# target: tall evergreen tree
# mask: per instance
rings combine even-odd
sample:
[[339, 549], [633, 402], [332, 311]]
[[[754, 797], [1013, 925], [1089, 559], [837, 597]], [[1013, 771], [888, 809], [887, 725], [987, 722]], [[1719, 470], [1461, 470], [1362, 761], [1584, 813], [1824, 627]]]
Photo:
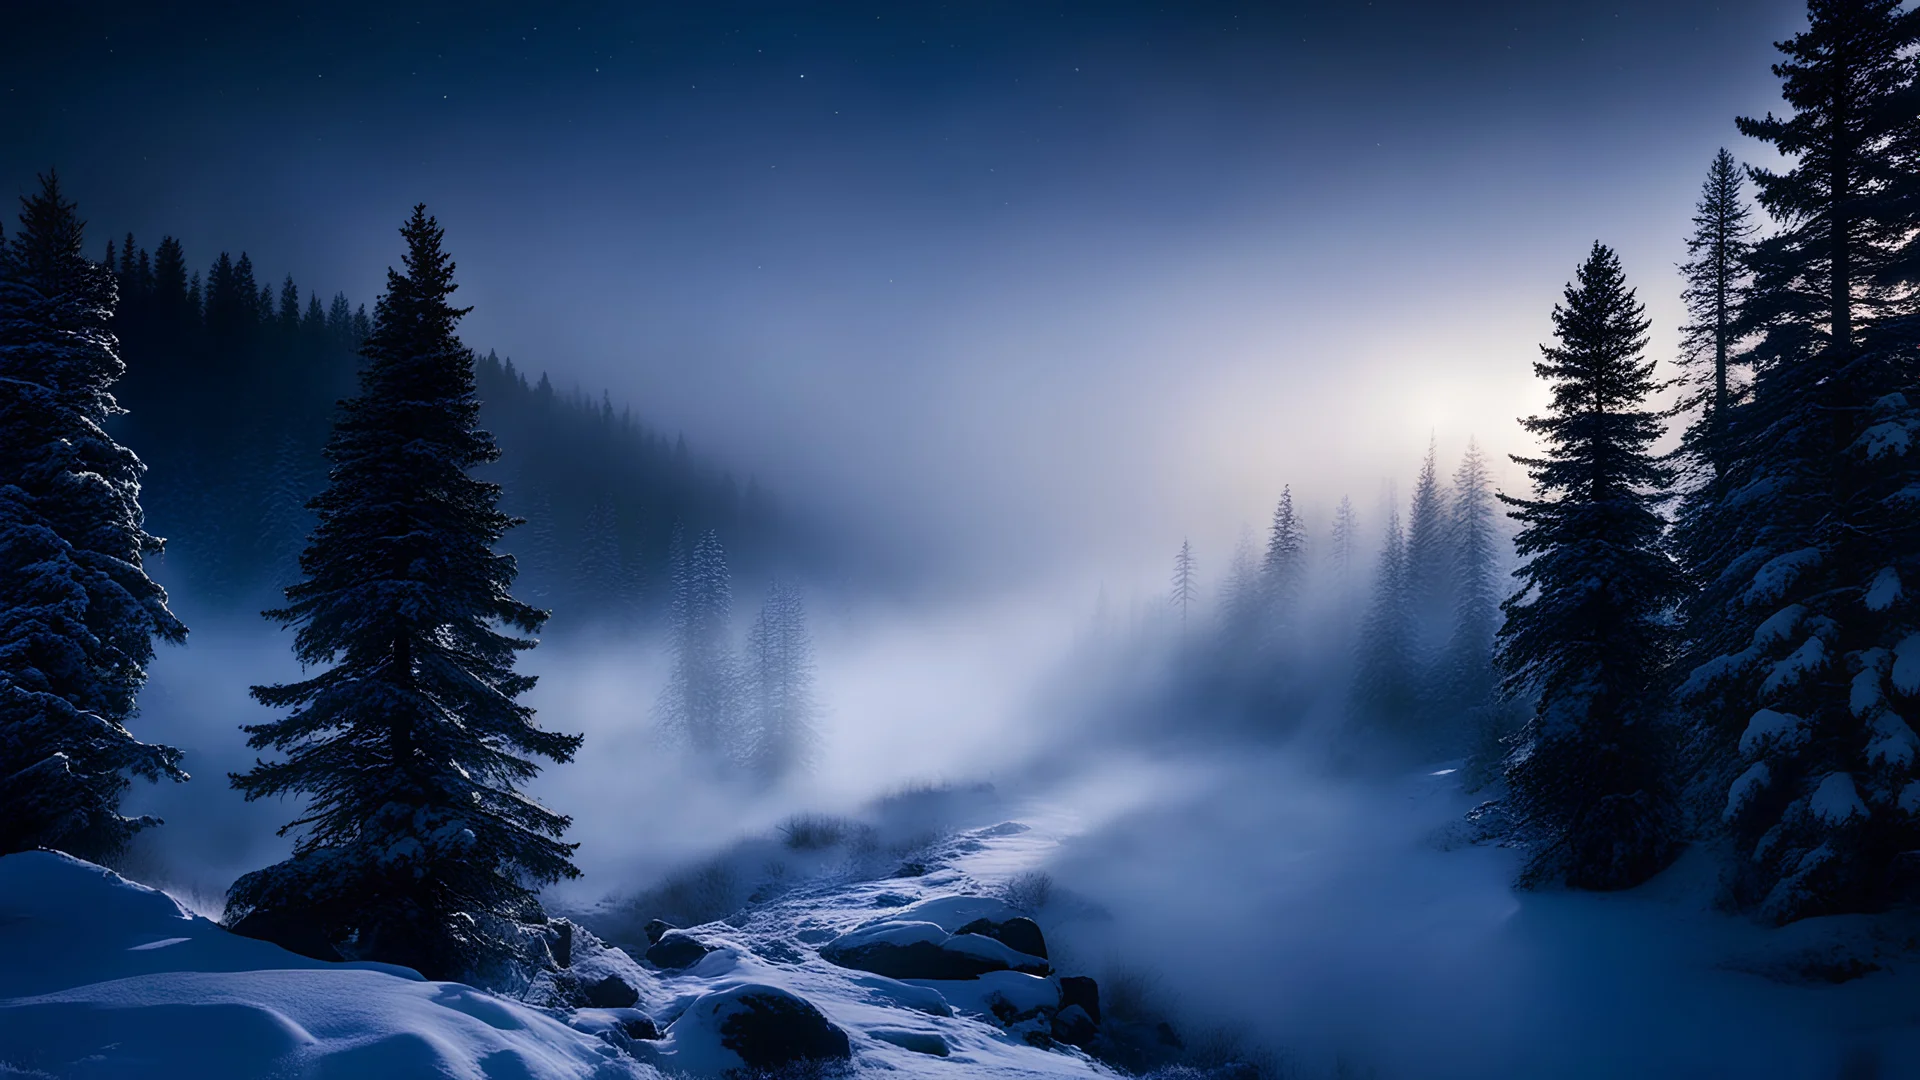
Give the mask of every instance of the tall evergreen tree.
[[1682, 295], [1689, 317], [1682, 329], [1681, 361], [1691, 391], [1683, 404], [1697, 415], [1685, 439], [1690, 455], [1703, 463], [1715, 481], [1724, 473], [1726, 454], [1726, 422], [1740, 388], [1734, 382], [1735, 347], [1741, 331], [1749, 244], [1754, 230], [1743, 195], [1742, 174], [1732, 155], [1723, 147], [1712, 160], [1693, 219], [1695, 230], [1687, 241], [1688, 261], [1680, 267], [1686, 283]]
[[1662, 677], [1673, 651], [1672, 610], [1683, 595], [1682, 577], [1667, 550], [1660, 507], [1672, 471], [1649, 449], [1662, 433], [1662, 414], [1646, 404], [1660, 386], [1644, 353], [1648, 322], [1613, 252], [1597, 242], [1552, 313], [1557, 344], [1543, 347], [1534, 371], [1552, 387], [1549, 412], [1521, 422], [1544, 443], [1544, 457], [1514, 459], [1527, 468], [1536, 492], [1532, 500], [1501, 496], [1518, 522], [1522, 591], [1502, 605], [1508, 620], [1499, 632], [1499, 657], [1508, 694], [1538, 699], [1507, 769], [1513, 803], [1537, 837], [1522, 880], [1597, 889], [1627, 888], [1647, 879], [1671, 859], [1675, 824], [1664, 769]]
[[1261, 566], [1261, 582], [1268, 633], [1276, 638], [1297, 628], [1298, 612], [1306, 571], [1306, 530], [1294, 508], [1290, 487], [1284, 487], [1270, 525], [1267, 544]]
[[813, 694], [814, 672], [811, 643], [806, 627], [804, 601], [798, 589], [778, 582], [772, 587], [748, 634], [744, 660], [747, 706], [745, 752], [747, 766], [765, 782], [812, 763], [817, 737], [815, 726], [817, 708]]
[[737, 756], [739, 740], [739, 682], [731, 647], [731, 581], [723, 548], [716, 532], [709, 529], [689, 551], [683, 533], [676, 536], [670, 635], [672, 666], [658, 712], [663, 726], [698, 754], [713, 760], [724, 760]]
[[1415, 629], [1416, 650], [1423, 659], [1430, 658], [1444, 637], [1448, 613], [1448, 586], [1451, 574], [1446, 499], [1439, 482], [1436, 447], [1431, 441], [1415, 484], [1407, 523], [1406, 546], [1406, 581]]
[[1349, 496], [1343, 495], [1336, 509], [1331, 528], [1329, 552], [1332, 573], [1343, 590], [1348, 587], [1353, 575], [1354, 563], [1358, 553], [1358, 521]]
[[1807, 29], [1779, 46], [1787, 59], [1776, 67], [1792, 116], [1739, 121], [1743, 132], [1771, 143], [1791, 162], [1785, 172], [1753, 171], [1760, 200], [1781, 228], [1756, 244], [1749, 318], [1759, 335], [1753, 393], [1729, 417], [1724, 495], [1691, 503], [1681, 529], [1687, 560], [1702, 589], [1687, 622], [1695, 667], [1681, 691], [1720, 750], [1705, 775], [1726, 782], [1720, 814], [1739, 845], [1733, 897], [1773, 921], [1877, 908], [1896, 897], [1898, 856], [1920, 845], [1920, 735], [1920, 625], [1905, 584], [1920, 575], [1920, 468], [1912, 449], [1920, 424], [1913, 395], [1920, 378], [1912, 276], [1903, 278], [1902, 250], [1920, 228], [1913, 54], [1920, 41], [1920, 13], [1891, 0], [1815, 0]]
[[112, 272], [82, 255], [84, 224], [50, 172], [37, 195], [23, 198], [19, 232], [0, 244], [0, 853], [50, 846], [98, 860], [119, 853], [132, 834], [159, 821], [119, 813], [129, 775], [184, 780], [176, 748], [140, 742], [127, 730], [157, 639], [180, 643], [187, 630], [168, 608], [165, 592], [146, 575], [142, 560], [161, 551], [162, 540], [145, 532], [139, 497], [144, 464], [105, 432], [107, 420], [121, 412], [111, 390], [124, 369], [110, 325], [117, 297]]
[[1184, 540], [1176, 557], [1172, 584], [1171, 603], [1178, 611], [1183, 633], [1188, 627], [1191, 608], [1198, 602], [1198, 586], [1196, 561], [1189, 540]]
[[516, 654], [535, 645], [531, 635], [547, 616], [510, 596], [515, 560], [493, 549], [515, 522], [496, 509], [501, 489], [468, 473], [499, 456], [491, 435], [479, 428], [472, 355], [454, 329], [467, 310], [450, 306], [454, 268], [438, 224], [418, 205], [401, 231], [407, 245], [403, 272], [392, 271], [364, 347], [359, 396], [343, 403], [326, 453], [333, 466], [329, 486], [310, 503], [318, 518], [285, 606], [266, 615], [297, 631], [294, 651], [303, 665], [326, 667], [311, 679], [252, 689], [261, 704], [290, 711], [283, 719], [247, 726], [250, 746], [286, 754], [230, 778], [249, 800], [290, 793], [308, 796], [304, 813], [281, 831], [299, 831], [292, 858], [238, 879], [228, 894], [228, 919], [239, 931], [318, 943], [359, 957], [407, 964], [432, 977], [483, 976], [512, 954], [515, 924], [540, 918], [534, 887], [579, 875], [563, 835], [570, 820], [541, 806], [519, 790], [540, 770], [534, 758], [569, 762], [582, 738], [542, 730], [520, 697], [536, 680], [512, 671]]
[[1476, 443], [1470, 440], [1453, 480], [1454, 499], [1449, 541], [1453, 555], [1452, 591], [1454, 600], [1453, 625], [1443, 658], [1440, 682], [1453, 708], [1470, 710], [1484, 707], [1492, 702], [1495, 678], [1492, 661], [1494, 637], [1500, 621], [1499, 543], [1495, 530], [1495, 496], [1487, 464]]
[[1374, 594], [1361, 628], [1354, 685], [1351, 695], [1352, 718], [1359, 728], [1375, 733], [1402, 736], [1411, 734], [1416, 725], [1418, 667], [1416, 662], [1412, 604], [1407, 571], [1407, 544], [1396, 510], [1389, 517], [1374, 581]]

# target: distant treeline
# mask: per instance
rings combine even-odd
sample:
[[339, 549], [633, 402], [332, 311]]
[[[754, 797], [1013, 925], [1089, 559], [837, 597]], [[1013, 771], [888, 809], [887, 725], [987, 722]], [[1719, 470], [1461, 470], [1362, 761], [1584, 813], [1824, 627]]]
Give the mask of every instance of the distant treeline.
[[[272, 599], [292, 579], [312, 519], [305, 502], [326, 485], [326, 463], [321, 454], [338, 400], [355, 394], [360, 345], [371, 328], [366, 309], [337, 294], [327, 303], [286, 276], [277, 288], [259, 281], [249, 256], [221, 253], [204, 274], [190, 270], [181, 243], [170, 236], [149, 252], [130, 236], [108, 247], [106, 263], [118, 280], [121, 301], [113, 320], [128, 371], [115, 392], [128, 414], [115, 420], [116, 431], [148, 464], [143, 496], [150, 530], [168, 539], [163, 574], [204, 602], [244, 605]], [[789, 566], [798, 557], [788, 528], [766, 494], [751, 479], [745, 484], [691, 452], [684, 439], [663, 436], [602, 395], [556, 390], [545, 373], [531, 380], [509, 361], [488, 353], [476, 366], [484, 423], [497, 437], [504, 456], [485, 472], [505, 486], [504, 508], [527, 520], [503, 545], [520, 560], [524, 596], [559, 613], [559, 627], [606, 620], [649, 621], [664, 617], [669, 600], [668, 545], [675, 524], [724, 536], [743, 573], [755, 577], [776, 556]]]

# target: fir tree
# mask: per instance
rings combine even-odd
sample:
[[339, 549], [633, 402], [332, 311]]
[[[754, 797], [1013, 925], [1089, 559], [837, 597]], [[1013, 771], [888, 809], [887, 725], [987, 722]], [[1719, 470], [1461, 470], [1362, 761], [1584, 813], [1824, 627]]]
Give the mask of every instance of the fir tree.
[[1517, 538], [1522, 591], [1502, 605], [1508, 620], [1499, 632], [1499, 658], [1508, 694], [1537, 699], [1506, 772], [1515, 808], [1536, 837], [1522, 881], [1532, 884], [1559, 882], [1593, 890], [1631, 887], [1647, 879], [1671, 859], [1675, 824], [1665, 780], [1661, 680], [1673, 648], [1672, 610], [1683, 594], [1682, 579], [1665, 546], [1665, 524], [1657, 509], [1672, 472], [1649, 448], [1662, 433], [1661, 414], [1645, 404], [1660, 387], [1644, 354], [1648, 322], [1613, 252], [1597, 242], [1552, 314], [1557, 344], [1543, 347], [1534, 371], [1552, 387], [1549, 412], [1521, 422], [1544, 443], [1544, 457], [1514, 459], [1528, 469], [1536, 494], [1531, 500], [1501, 496], [1522, 526]]
[[1343, 590], [1348, 588], [1353, 577], [1354, 563], [1358, 553], [1358, 521], [1349, 496], [1343, 495], [1337, 508], [1332, 523], [1329, 547], [1329, 555], [1332, 573]]
[[806, 629], [804, 601], [797, 588], [775, 583], [748, 633], [744, 662], [748, 713], [745, 752], [747, 766], [760, 778], [768, 782], [812, 762], [817, 741], [811, 642]]
[[672, 664], [658, 714], [664, 727], [700, 755], [716, 761], [736, 756], [738, 749], [738, 679], [730, 648], [731, 580], [717, 532], [709, 530], [687, 551], [684, 532], [676, 529], [670, 637]]
[[1441, 684], [1451, 705], [1458, 710], [1477, 710], [1492, 703], [1494, 683], [1492, 660], [1494, 637], [1499, 624], [1498, 540], [1495, 531], [1495, 499], [1487, 463], [1476, 445], [1471, 439], [1453, 479], [1454, 497], [1450, 536], [1453, 558], [1452, 587], [1454, 606], [1452, 630], [1442, 659]]
[[50, 846], [92, 859], [113, 857], [136, 831], [159, 822], [118, 812], [129, 777], [185, 779], [175, 748], [139, 742], [127, 729], [157, 639], [180, 643], [187, 630], [167, 607], [166, 594], [145, 572], [142, 560], [161, 551], [162, 542], [145, 531], [139, 498], [143, 463], [104, 431], [108, 420], [121, 412], [111, 390], [124, 369], [110, 325], [116, 300], [113, 274], [83, 256], [83, 224], [50, 173], [36, 196], [23, 198], [19, 232], [0, 245], [0, 854]]
[[1691, 391], [1683, 405], [1694, 410], [1697, 418], [1687, 434], [1686, 444], [1691, 456], [1703, 462], [1716, 481], [1725, 469], [1725, 424], [1740, 388], [1733, 379], [1734, 350], [1740, 331], [1749, 241], [1754, 230], [1743, 198], [1741, 173], [1731, 154], [1722, 148], [1712, 161], [1693, 220], [1696, 229], [1686, 242], [1689, 260], [1680, 267], [1686, 284], [1682, 295], [1689, 317], [1682, 329], [1682, 365]]
[[1305, 577], [1306, 531], [1294, 508], [1290, 487], [1284, 487], [1269, 529], [1268, 540], [1261, 566], [1261, 586], [1269, 635], [1283, 635], [1296, 628], [1298, 607]]
[[1198, 586], [1196, 561], [1189, 541], [1184, 540], [1176, 558], [1172, 583], [1171, 604], [1178, 610], [1183, 633], [1188, 627], [1191, 608], [1198, 602]]
[[538, 773], [535, 757], [569, 762], [582, 739], [542, 730], [519, 698], [535, 681], [512, 670], [515, 656], [535, 642], [503, 631], [535, 632], [547, 616], [510, 596], [515, 561], [493, 549], [515, 521], [498, 511], [499, 488], [468, 473], [499, 456], [491, 435], [478, 428], [472, 354], [458, 341], [454, 325], [467, 310], [450, 306], [454, 265], [442, 248], [443, 232], [419, 205], [401, 231], [407, 243], [404, 273], [391, 270], [363, 354], [360, 396], [343, 403], [326, 453], [333, 466], [328, 487], [310, 503], [318, 518], [284, 607], [266, 614], [296, 632], [295, 653], [303, 665], [327, 667], [304, 681], [252, 689], [261, 704], [292, 711], [282, 719], [246, 727], [250, 746], [286, 754], [230, 778], [249, 800], [290, 793], [308, 796], [304, 813], [282, 830], [299, 833], [291, 859], [239, 878], [228, 894], [228, 919], [239, 931], [315, 939], [351, 955], [405, 964], [435, 978], [483, 975], [512, 955], [513, 926], [540, 918], [534, 887], [578, 875], [562, 836], [570, 820], [540, 806], [518, 789]]
[[1422, 656], [1429, 656], [1443, 633], [1447, 615], [1448, 585], [1451, 568], [1446, 501], [1438, 479], [1436, 447], [1431, 441], [1414, 488], [1407, 524], [1406, 543], [1406, 581], [1415, 629], [1416, 648]]
[[1404, 736], [1411, 733], [1416, 723], [1417, 679], [1412, 605], [1407, 572], [1407, 543], [1396, 511], [1390, 512], [1375, 577], [1373, 596], [1361, 628], [1351, 707], [1357, 726], [1366, 731]]
[[1759, 334], [1751, 400], [1734, 408], [1727, 424], [1728, 462], [1720, 496], [1692, 501], [1681, 529], [1687, 561], [1702, 589], [1687, 619], [1694, 670], [1680, 689], [1719, 749], [1705, 773], [1725, 799], [1716, 808], [1738, 844], [1733, 897], [1771, 921], [1875, 909], [1896, 898], [1898, 857], [1920, 845], [1920, 735], [1920, 623], [1905, 589], [1920, 573], [1920, 467], [1912, 452], [1920, 424], [1912, 395], [1920, 377], [1912, 276], [1903, 279], [1902, 250], [1920, 228], [1912, 56], [1920, 35], [1920, 14], [1891, 0], [1828, 0], [1809, 4], [1809, 28], [1779, 46], [1787, 59], [1776, 67], [1792, 116], [1740, 121], [1743, 132], [1771, 143], [1792, 163], [1785, 172], [1753, 171], [1761, 202], [1782, 227], [1756, 244], [1748, 316]]

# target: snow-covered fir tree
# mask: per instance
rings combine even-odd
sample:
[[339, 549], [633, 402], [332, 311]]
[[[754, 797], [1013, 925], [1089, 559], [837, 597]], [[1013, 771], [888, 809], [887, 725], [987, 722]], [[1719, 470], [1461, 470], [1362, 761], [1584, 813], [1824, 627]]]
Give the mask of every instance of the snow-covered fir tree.
[[563, 836], [570, 820], [539, 805], [520, 789], [540, 771], [536, 759], [571, 761], [582, 737], [544, 731], [520, 697], [535, 680], [512, 669], [516, 657], [541, 625], [547, 614], [511, 597], [515, 560], [494, 548], [515, 521], [497, 510], [500, 488], [469, 473], [499, 455], [491, 435], [479, 428], [472, 353], [456, 337], [454, 264], [442, 247], [443, 231], [420, 205], [403, 227], [405, 272], [391, 271], [363, 352], [359, 395], [343, 404], [325, 453], [332, 464], [329, 486], [311, 502], [318, 518], [284, 607], [266, 614], [295, 631], [296, 658], [318, 673], [301, 681], [252, 689], [261, 704], [290, 711], [283, 718], [246, 727], [250, 747], [284, 754], [230, 778], [248, 799], [304, 794], [303, 813], [282, 830], [297, 834], [292, 858], [241, 877], [229, 891], [227, 917], [235, 929], [306, 948], [404, 964], [435, 978], [486, 977], [492, 965], [510, 958], [517, 924], [541, 919], [534, 888], [579, 874]]
[[1170, 603], [1178, 613], [1181, 628], [1183, 632], [1188, 628], [1191, 610], [1198, 601], [1197, 562], [1189, 540], [1183, 540], [1180, 550], [1176, 556], [1171, 585]]
[[1666, 548], [1664, 520], [1659, 510], [1672, 470], [1649, 449], [1662, 433], [1662, 414], [1647, 403], [1660, 386], [1644, 353], [1648, 321], [1613, 252], [1597, 242], [1553, 312], [1556, 344], [1544, 347], [1534, 370], [1552, 389], [1548, 413], [1521, 421], [1543, 444], [1543, 457], [1514, 459], [1527, 468], [1535, 490], [1533, 499], [1499, 496], [1519, 523], [1520, 592], [1502, 605], [1507, 618], [1499, 633], [1499, 657], [1507, 693], [1536, 702], [1506, 771], [1513, 806], [1533, 835], [1523, 881], [1608, 890], [1636, 886], [1666, 865], [1674, 851], [1675, 814], [1667, 786], [1663, 675], [1674, 650], [1673, 609], [1683, 594], [1682, 576]]
[[145, 532], [139, 497], [144, 465], [105, 431], [106, 421], [120, 412], [111, 390], [124, 369], [110, 325], [117, 297], [113, 274], [82, 255], [84, 225], [50, 173], [36, 195], [23, 198], [18, 230], [9, 240], [0, 235], [0, 854], [46, 846], [97, 860], [119, 853], [133, 833], [159, 821], [120, 813], [120, 802], [131, 776], [184, 780], [178, 749], [138, 741], [128, 729], [156, 640], [183, 641], [187, 630], [168, 608], [166, 593], [145, 574], [143, 559], [161, 552], [161, 540]]
[[1896, 898], [1896, 860], [1920, 844], [1920, 624], [1909, 590], [1920, 577], [1920, 400], [1920, 327], [1916, 327], [1916, 233], [1920, 231], [1920, 146], [1916, 146], [1914, 54], [1920, 43], [1920, 11], [1891, 0], [1823, 0], [1809, 4], [1809, 27], [1780, 45], [1782, 90], [1790, 115], [1738, 121], [1744, 133], [1772, 144], [1789, 161], [1785, 171], [1752, 170], [1759, 201], [1779, 227], [1753, 245], [1746, 323], [1754, 333], [1752, 391], [1726, 418], [1726, 468], [1715, 497], [1690, 502], [1682, 530], [1688, 562], [1702, 589], [1688, 624], [1696, 666], [1681, 691], [1719, 748], [1720, 811], [1738, 845], [1733, 897], [1771, 921], [1878, 908]]
[[1483, 708], [1493, 701], [1495, 677], [1492, 660], [1494, 637], [1500, 621], [1500, 550], [1495, 524], [1496, 511], [1492, 480], [1485, 458], [1471, 439], [1454, 477], [1449, 541], [1453, 559], [1451, 590], [1453, 597], [1453, 624], [1441, 661], [1438, 682], [1452, 710], [1469, 711]]
[[668, 682], [657, 710], [661, 726], [695, 752], [718, 762], [738, 757], [741, 738], [739, 680], [731, 645], [732, 581], [717, 532], [708, 529], [689, 550], [683, 529], [676, 528], [674, 542], [670, 645], [672, 656]]
[[813, 692], [814, 665], [802, 594], [792, 586], [776, 582], [770, 590], [748, 633], [743, 661], [746, 707], [745, 757], [749, 770], [766, 782], [813, 763], [817, 741], [817, 709]]

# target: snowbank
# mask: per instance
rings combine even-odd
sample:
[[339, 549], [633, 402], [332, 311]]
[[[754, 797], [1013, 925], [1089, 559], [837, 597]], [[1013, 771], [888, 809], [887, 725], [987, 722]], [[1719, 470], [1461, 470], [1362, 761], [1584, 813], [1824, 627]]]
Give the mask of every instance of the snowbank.
[[376, 964], [329, 964], [294, 955], [267, 943], [241, 938], [186, 910], [165, 895], [91, 864], [57, 853], [35, 852], [0, 857], [0, 1015], [0, 1067], [72, 1078], [246, 1080], [272, 1076], [367, 1079], [432, 1076], [479, 1080], [629, 1080], [658, 1075], [601, 1040], [576, 1031], [541, 1012], [458, 984], [425, 981], [409, 970]]

